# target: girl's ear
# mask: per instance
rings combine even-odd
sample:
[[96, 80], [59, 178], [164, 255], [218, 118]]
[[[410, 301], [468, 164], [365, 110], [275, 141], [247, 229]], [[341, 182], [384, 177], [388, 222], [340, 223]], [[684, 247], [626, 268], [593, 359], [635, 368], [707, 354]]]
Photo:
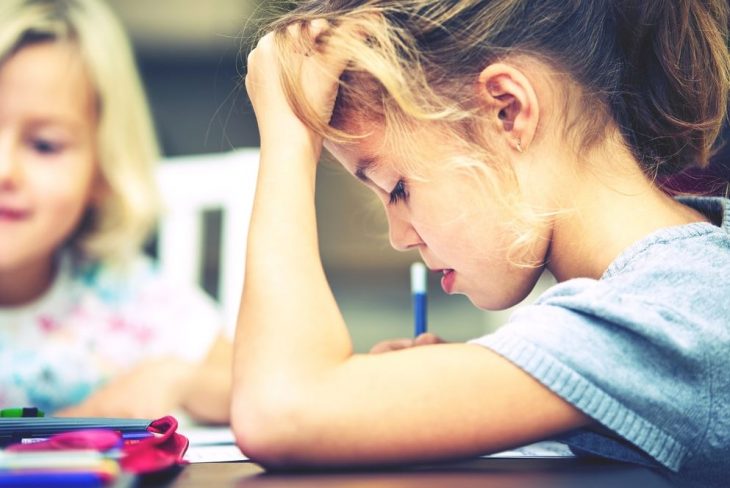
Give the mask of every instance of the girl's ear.
[[535, 89], [529, 79], [518, 69], [506, 63], [496, 63], [488, 66], [481, 72], [478, 78], [480, 97], [486, 103], [490, 119], [493, 117], [500, 134], [505, 137], [508, 145], [518, 152], [522, 152], [528, 148], [534, 137], [537, 128], [539, 117], [539, 111], [538, 100]]

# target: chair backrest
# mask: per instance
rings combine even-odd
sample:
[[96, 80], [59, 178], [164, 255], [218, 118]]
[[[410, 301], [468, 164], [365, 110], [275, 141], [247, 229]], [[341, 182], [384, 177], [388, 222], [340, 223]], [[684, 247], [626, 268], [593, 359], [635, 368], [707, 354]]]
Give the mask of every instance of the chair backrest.
[[[259, 152], [257, 148], [249, 148], [223, 153], [166, 158], [159, 166], [157, 175], [164, 206], [164, 214], [159, 227], [157, 252], [162, 272], [172, 280], [201, 286], [206, 260], [209, 255], [218, 256], [217, 271], [217, 297], [224, 315], [227, 332], [232, 335], [235, 327], [243, 284], [248, 227], [253, 203], [258, 167]], [[204, 214], [209, 211], [221, 211], [220, 235], [218, 239], [211, 239], [204, 235]], [[219, 242], [219, 249], [205, 253], [204, 242]]]

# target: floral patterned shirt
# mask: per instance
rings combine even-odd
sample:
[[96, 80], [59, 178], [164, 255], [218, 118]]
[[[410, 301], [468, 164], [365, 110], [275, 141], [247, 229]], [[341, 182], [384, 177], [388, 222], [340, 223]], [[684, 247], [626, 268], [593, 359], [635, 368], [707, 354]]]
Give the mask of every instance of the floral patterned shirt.
[[48, 413], [77, 404], [113, 377], [130, 369], [143, 360], [171, 356], [194, 362], [202, 360], [215, 339], [222, 331], [222, 318], [213, 301], [200, 290], [171, 283], [160, 275], [154, 263], [146, 257], [140, 256], [123, 271], [112, 269], [100, 263], [78, 263], [68, 252], [59, 258], [57, 275], [48, 290], [37, 301], [17, 307], [0, 308], [0, 407], [35, 406]]

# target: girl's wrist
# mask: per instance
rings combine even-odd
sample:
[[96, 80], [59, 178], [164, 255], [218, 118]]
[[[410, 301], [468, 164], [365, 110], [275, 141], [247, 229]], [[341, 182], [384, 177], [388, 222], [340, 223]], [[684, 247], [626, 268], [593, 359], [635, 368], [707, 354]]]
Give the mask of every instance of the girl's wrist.
[[274, 164], [278, 161], [289, 167], [299, 161], [306, 162], [316, 165], [320, 157], [323, 145], [323, 141], [321, 137], [308, 130], [304, 133], [296, 134], [282, 132], [268, 137], [262, 135], [261, 142], [261, 160], [262, 164]]

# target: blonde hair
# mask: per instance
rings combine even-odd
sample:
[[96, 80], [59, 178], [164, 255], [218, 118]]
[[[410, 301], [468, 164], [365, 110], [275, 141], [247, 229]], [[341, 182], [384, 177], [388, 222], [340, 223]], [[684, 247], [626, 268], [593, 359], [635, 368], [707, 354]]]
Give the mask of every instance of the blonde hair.
[[[617, 127], [630, 151], [650, 178], [669, 176], [694, 165], [706, 166], [727, 110], [730, 64], [727, 46], [728, 26], [728, 0], [677, 0], [662, 2], [635, 0], [588, 1], [573, 0], [305, 0], [268, 27], [275, 31], [285, 93], [296, 114], [311, 128], [326, 138], [342, 141], [357, 139], [357, 134], [347, 133], [345, 125], [353, 117], [384, 122], [386, 134], [405, 136], [411, 124], [425, 122], [448, 134], [452, 141], [472, 149], [470, 156], [455, 165], [473, 171], [503, 205], [515, 212], [516, 247], [527, 253], [534, 236], [516, 229], [535, 228], [549, 215], [523, 205], [517, 191], [506, 192], [504, 183], [517, 184], [510, 167], [497, 159], [498, 148], [492, 148], [480, 128], [480, 110], [475, 90], [470, 90], [483, 67], [500, 59], [534, 60], [545, 65], [569, 87], [563, 99], [579, 100], [580, 114], [566, 114], [562, 122], [576, 149], [588, 149], [606, 137], [608, 127]], [[298, 82], [298, 69], [293, 52], [299, 51], [286, 28], [293, 24], [304, 24], [317, 19], [326, 19], [333, 28], [317, 41], [321, 49], [332, 49], [350, 61], [342, 77], [332, 120], [323, 122], [306, 101], [305, 91]], [[299, 42], [311, 43], [305, 28]]]
[[138, 252], [157, 220], [160, 212], [160, 204], [154, 174], [154, 165], [160, 156], [148, 107], [129, 41], [122, 27], [111, 10], [101, 0], [1, 0], [0, 5], [0, 64], [26, 45], [41, 42], [67, 42], [78, 50], [96, 92], [97, 110], [97, 157], [99, 174], [105, 188], [101, 200], [89, 208], [68, 244], [80, 251], [85, 258], [121, 263]]

